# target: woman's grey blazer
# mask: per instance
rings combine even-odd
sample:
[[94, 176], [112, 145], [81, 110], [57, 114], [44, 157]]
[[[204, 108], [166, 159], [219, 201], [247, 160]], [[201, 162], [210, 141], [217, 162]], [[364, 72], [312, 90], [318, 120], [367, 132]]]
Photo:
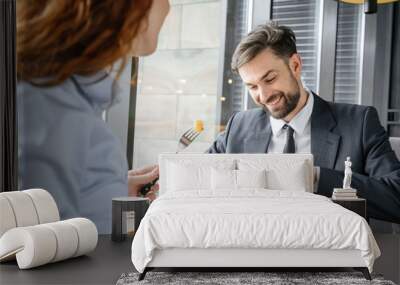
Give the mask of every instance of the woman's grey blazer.
[[91, 219], [96, 225], [100, 233], [109, 233], [111, 226], [111, 197], [127, 195], [127, 161], [122, 148], [122, 144], [107, 126], [102, 118], [103, 111], [110, 106], [116, 93], [114, 82], [112, 78], [103, 73], [89, 77], [73, 76], [60, 85], [52, 87], [39, 87], [23, 81], [18, 83], [18, 116], [20, 189], [37, 188], [43, 188], [49, 191], [55, 199], [60, 211], [61, 218], [65, 219], [79, 216]]

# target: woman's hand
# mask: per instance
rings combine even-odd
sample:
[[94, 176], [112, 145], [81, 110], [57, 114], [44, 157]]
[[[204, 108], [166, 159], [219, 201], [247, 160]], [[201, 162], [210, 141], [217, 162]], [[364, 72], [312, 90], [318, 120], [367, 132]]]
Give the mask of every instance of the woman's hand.
[[[138, 169], [128, 171], [128, 196], [139, 196], [139, 192], [142, 187], [147, 184], [155, 180], [159, 175], [159, 170], [158, 165], [153, 165]], [[146, 198], [149, 198], [152, 202], [156, 197], [156, 193], [159, 189], [158, 183], [157, 183], [151, 187], [150, 191], [146, 194]]]

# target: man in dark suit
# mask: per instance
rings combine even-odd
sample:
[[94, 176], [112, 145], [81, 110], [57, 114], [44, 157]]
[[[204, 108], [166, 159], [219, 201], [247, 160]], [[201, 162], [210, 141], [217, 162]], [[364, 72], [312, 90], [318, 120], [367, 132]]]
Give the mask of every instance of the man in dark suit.
[[330, 197], [334, 187], [342, 187], [345, 157], [351, 157], [353, 174], [351, 187], [358, 189], [358, 195], [367, 199], [367, 215], [373, 218], [400, 223], [400, 164], [390, 146], [386, 132], [379, 122], [378, 114], [373, 107], [356, 105], [332, 103], [324, 100], [304, 87], [301, 80], [302, 62], [296, 48], [295, 35], [289, 28], [272, 24], [266, 24], [258, 27], [243, 39], [235, 50], [232, 61], [232, 69], [239, 73], [255, 102], [260, 108], [239, 112], [231, 117], [224, 132], [220, 134], [207, 152], [216, 153], [312, 153], [314, 157], [314, 164], [317, 168], [316, 174], [318, 186], [315, 193]]

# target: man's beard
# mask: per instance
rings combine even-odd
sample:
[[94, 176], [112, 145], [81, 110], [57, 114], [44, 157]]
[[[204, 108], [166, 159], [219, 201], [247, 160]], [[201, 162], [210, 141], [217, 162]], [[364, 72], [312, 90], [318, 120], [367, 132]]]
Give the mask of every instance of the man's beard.
[[275, 111], [271, 111], [267, 106], [263, 105], [262, 106], [264, 110], [265, 111], [271, 114], [271, 116], [277, 119], [281, 119], [284, 118], [293, 111], [296, 107], [299, 101], [300, 97], [300, 92], [298, 88], [294, 93], [286, 93], [281, 92], [276, 95], [281, 96], [283, 96], [281, 100], [285, 100], [285, 104], [283, 104], [283, 107]]

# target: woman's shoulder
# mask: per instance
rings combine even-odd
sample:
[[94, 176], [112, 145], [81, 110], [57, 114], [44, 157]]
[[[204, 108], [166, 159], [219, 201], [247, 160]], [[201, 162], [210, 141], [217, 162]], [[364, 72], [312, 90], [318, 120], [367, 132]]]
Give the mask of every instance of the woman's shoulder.
[[19, 136], [26, 146], [38, 147], [43, 148], [51, 144], [62, 145], [69, 149], [76, 148], [90, 148], [91, 145], [98, 144], [102, 141], [93, 140], [93, 137], [101, 137], [104, 141], [113, 142], [115, 139], [102, 118], [102, 112], [95, 111], [90, 103], [74, 88], [74, 84], [67, 81], [56, 86], [52, 86], [48, 87], [38, 86], [28, 82], [20, 81], [17, 86], [18, 94], [18, 114]]
[[48, 111], [67, 112], [77, 112], [81, 111], [87, 112], [92, 109], [89, 101], [82, 96], [71, 81], [72, 80], [67, 80], [62, 83], [54, 86], [45, 86], [37, 85], [33, 83], [25, 81], [18, 81], [17, 87], [18, 103], [25, 105], [29, 105], [33, 109], [43, 111], [50, 110]]

